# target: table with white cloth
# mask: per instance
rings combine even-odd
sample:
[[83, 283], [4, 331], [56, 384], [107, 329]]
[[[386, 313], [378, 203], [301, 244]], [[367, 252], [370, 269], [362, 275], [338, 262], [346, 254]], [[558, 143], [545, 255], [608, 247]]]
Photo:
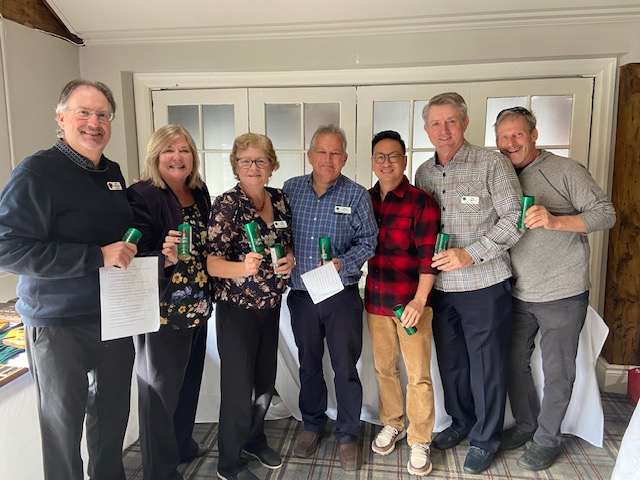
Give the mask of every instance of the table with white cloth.
[[[598, 447], [602, 447], [603, 441], [604, 418], [595, 370], [596, 362], [608, 334], [608, 327], [595, 311], [589, 307], [584, 327], [581, 332], [577, 356], [577, 372], [571, 400], [561, 428], [562, 432], [577, 436]], [[299, 366], [297, 350], [291, 326], [291, 321], [285, 298], [281, 311], [276, 388], [281, 400], [271, 406], [267, 418], [280, 418], [292, 416], [301, 421], [301, 414], [298, 404], [298, 397], [300, 386], [298, 370]], [[214, 316], [210, 321], [205, 368], [196, 422], [217, 422], [220, 401], [219, 380], [219, 358], [217, 353]], [[378, 390], [368, 326], [365, 313], [363, 319], [363, 349], [358, 365], [363, 391], [362, 420], [380, 424], [378, 413]], [[451, 421], [444, 408], [443, 389], [437, 363], [437, 353], [434, 346], [431, 367], [435, 401], [435, 432], [445, 430]], [[324, 366], [325, 378], [329, 393], [327, 414], [332, 419], [336, 418], [336, 401], [332, 370], [328, 353], [325, 348]], [[540, 396], [542, 396], [542, 368], [540, 350], [537, 345], [539, 338], [539, 333], [532, 359], [532, 373]], [[514, 421], [508, 405], [505, 417], [505, 426], [511, 426]], [[403, 369], [402, 374], [406, 383]]]
[[[10, 472], [12, 480], [33, 480], [42, 478], [41, 442], [37, 414], [36, 389], [30, 374], [25, 374], [0, 388], [0, 467]], [[590, 308], [581, 333], [577, 358], [577, 375], [570, 404], [562, 426], [562, 432], [575, 435], [598, 447], [602, 447], [604, 418], [595, 371], [595, 364], [608, 333], [608, 328], [595, 311]], [[299, 383], [297, 350], [291, 328], [290, 315], [284, 302], [281, 315], [276, 386], [279, 396], [269, 410], [268, 418], [283, 418], [289, 416], [301, 419], [298, 403]], [[209, 323], [205, 368], [196, 422], [218, 422], [220, 400], [219, 379], [219, 358], [217, 353], [215, 320], [214, 316]], [[358, 366], [363, 387], [363, 405], [361, 417], [364, 421], [378, 423], [378, 392], [369, 333], [366, 318], [363, 317], [363, 350]], [[442, 387], [435, 353], [431, 367], [435, 396], [436, 416], [435, 431], [441, 431], [449, 425], [450, 417], [445, 413]], [[132, 408], [125, 442], [127, 446], [137, 439], [138, 430], [137, 423], [138, 416], [136, 405], [137, 388], [135, 380], [132, 385]], [[336, 419], [336, 403], [329, 358], [327, 353], [324, 359], [325, 376], [329, 393], [328, 417]], [[532, 358], [532, 368], [538, 391], [542, 394], [542, 376], [540, 352], [537, 347]], [[508, 407], [504, 425], [511, 425], [513, 421]], [[86, 463], [86, 448], [83, 444], [83, 457]]]

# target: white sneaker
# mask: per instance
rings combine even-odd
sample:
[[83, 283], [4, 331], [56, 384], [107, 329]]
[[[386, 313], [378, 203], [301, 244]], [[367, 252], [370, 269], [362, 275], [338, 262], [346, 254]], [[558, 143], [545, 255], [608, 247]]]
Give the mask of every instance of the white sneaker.
[[426, 444], [416, 444], [410, 446], [410, 459], [407, 465], [408, 472], [413, 475], [422, 476], [429, 474], [432, 470], [432, 464], [430, 458], [430, 447]]
[[406, 430], [399, 431], [393, 427], [386, 425], [378, 434], [373, 441], [371, 447], [373, 451], [382, 455], [389, 455], [395, 448], [395, 443], [406, 436]]

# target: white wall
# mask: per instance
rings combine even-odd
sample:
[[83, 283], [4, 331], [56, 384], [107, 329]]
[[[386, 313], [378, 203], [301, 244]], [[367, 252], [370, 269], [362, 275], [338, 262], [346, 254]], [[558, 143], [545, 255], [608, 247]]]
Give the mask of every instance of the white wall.
[[[640, 22], [580, 25], [547, 25], [534, 28], [499, 28], [470, 31], [451, 31], [370, 36], [329, 37], [315, 38], [185, 42], [88, 46], [80, 50], [81, 69], [83, 76], [104, 81], [113, 89], [119, 105], [133, 103], [126, 73], [173, 72], [244, 72], [307, 70], [327, 70], [468, 64], [527, 60], [608, 57], [622, 57], [636, 48], [640, 34]], [[130, 181], [138, 171], [135, 149], [135, 130], [130, 127], [130, 121], [125, 112], [114, 120], [113, 135], [106, 152], [109, 157], [122, 164], [125, 177]], [[251, 76], [247, 75], [247, 86], [251, 86]]]
[[[12, 169], [26, 157], [38, 150], [51, 147], [55, 141], [55, 128], [54, 111], [62, 86], [70, 80], [80, 75], [78, 48], [68, 42], [9, 21], [0, 19], [0, 38], [3, 74], [0, 83], [0, 107], [6, 106], [6, 114], [0, 122], [0, 188], [4, 185]], [[0, 271], [0, 302], [15, 297], [16, 276]]]
[[638, 38], [634, 47], [632, 51], [622, 57], [620, 62], [622, 66], [629, 63], [640, 63], [640, 38]]

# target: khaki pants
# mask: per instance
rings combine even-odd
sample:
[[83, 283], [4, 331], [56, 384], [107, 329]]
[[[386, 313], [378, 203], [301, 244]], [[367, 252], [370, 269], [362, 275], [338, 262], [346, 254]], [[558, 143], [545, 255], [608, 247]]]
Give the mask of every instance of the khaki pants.
[[409, 445], [422, 444], [430, 444], [435, 420], [434, 397], [430, 368], [431, 361], [432, 331], [431, 326], [434, 312], [427, 306], [417, 325], [417, 332], [413, 335], [408, 335], [395, 317], [367, 314], [375, 366], [375, 371], [379, 389], [379, 410], [380, 418], [384, 425], [389, 425], [400, 431], [405, 428], [405, 404], [400, 379], [399, 364], [399, 354], [401, 350], [407, 374], [406, 415], [409, 422], [407, 433], [407, 441]]

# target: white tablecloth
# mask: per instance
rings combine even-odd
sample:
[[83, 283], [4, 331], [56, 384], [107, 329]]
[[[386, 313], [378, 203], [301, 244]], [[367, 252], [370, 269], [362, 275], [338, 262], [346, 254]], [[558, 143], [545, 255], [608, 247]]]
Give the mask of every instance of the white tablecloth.
[[[581, 333], [577, 358], [577, 373], [571, 401], [562, 426], [562, 432], [575, 435], [598, 447], [602, 447], [604, 423], [604, 418], [595, 371], [595, 365], [608, 333], [608, 326], [590, 306], [584, 326]], [[301, 415], [298, 405], [299, 386], [297, 349], [292, 332], [289, 312], [284, 303], [281, 315], [276, 388], [283, 402], [270, 409], [269, 418], [285, 417], [291, 415], [301, 421]], [[205, 371], [197, 417], [197, 422], [214, 422], [218, 420], [219, 398], [219, 358], [217, 354], [214, 319], [210, 322]], [[378, 392], [367, 320], [363, 319], [363, 350], [358, 366], [363, 387], [363, 404], [361, 418], [368, 422], [379, 423], [378, 410]], [[433, 354], [431, 369], [435, 396], [436, 416], [435, 431], [441, 431], [449, 425], [451, 420], [444, 409], [442, 385], [437, 364], [437, 356]], [[337, 416], [333, 376], [328, 353], [324, 353], [324, 368], [329, 394], [328, 416], [333, 419]], [[542, 396], [542, 372], [540, 351], [537, 347], [532, 358], [532, 369], [538, 392]], [[507, 427], [514, 423], [509, 407], [504, 420]]]
[[640, 451], [640, 401], [636, 406], [632, 417], [623, 437], [619, 452], [611, 479], [612, 480], [640, 480], [640, 458], [638, 454]]
[[[5, 468], [10, 465], [12, 480], [36, 480], [42, 478], [41, 444], [37, 416], [35, 388], [30, 374], [26, 374], [0, 388], [0, 464]], [[570, 405], [562, 426], [562, 432], [573, 434], [598, 447], [602, 447], [604, 419], [595, 372], [595, 364], [608, 333], [608, 328], [594, 310], [590, 308], [581, 334], [577, 362], [577, 376]], [[288, 310], [284, 305], [281, 316], [276, 387], [282, 400], [271, 407], [268, 418], [283, 418], [291, 415], [300, 421], [301, 417], [298, 405], [299, 384], [297, 350], [294, 340]], [[220, 402], [219, 387], [219, 358], [217, 352], [215, 324], [213, 318], [210, 323], [204, 376], [196, 422], [217, 422]], [[361, 417], [365, 421], [378, 423], [378, 394], [368, 327], [363, 320], [363, 352], [358, 365], [363, 386], [363, 405]], [[442, 388], [435, 354], [431, 365], [436, 405], [436, 431], [440, 431], [450, 424], [450, 419], [444, 410]], [[136, 403], [137, 387], [134, 380], [132, 387], [132, 411], [126, 438], [126, 446], [137, 440], [137, 414]], [[328, 415], [335, 420], [336, 404], [328, 353], [324, 358], [325, 375], [330, 393]], [[535, 350], [532, 362], [535, 380], [541, 394], [541, 363], [539, 349]], [[504, 424], [510, 425], [513, 421], [508, 409]], [[83, 445], [83, 456], [86, 460], [86, 449]]]

